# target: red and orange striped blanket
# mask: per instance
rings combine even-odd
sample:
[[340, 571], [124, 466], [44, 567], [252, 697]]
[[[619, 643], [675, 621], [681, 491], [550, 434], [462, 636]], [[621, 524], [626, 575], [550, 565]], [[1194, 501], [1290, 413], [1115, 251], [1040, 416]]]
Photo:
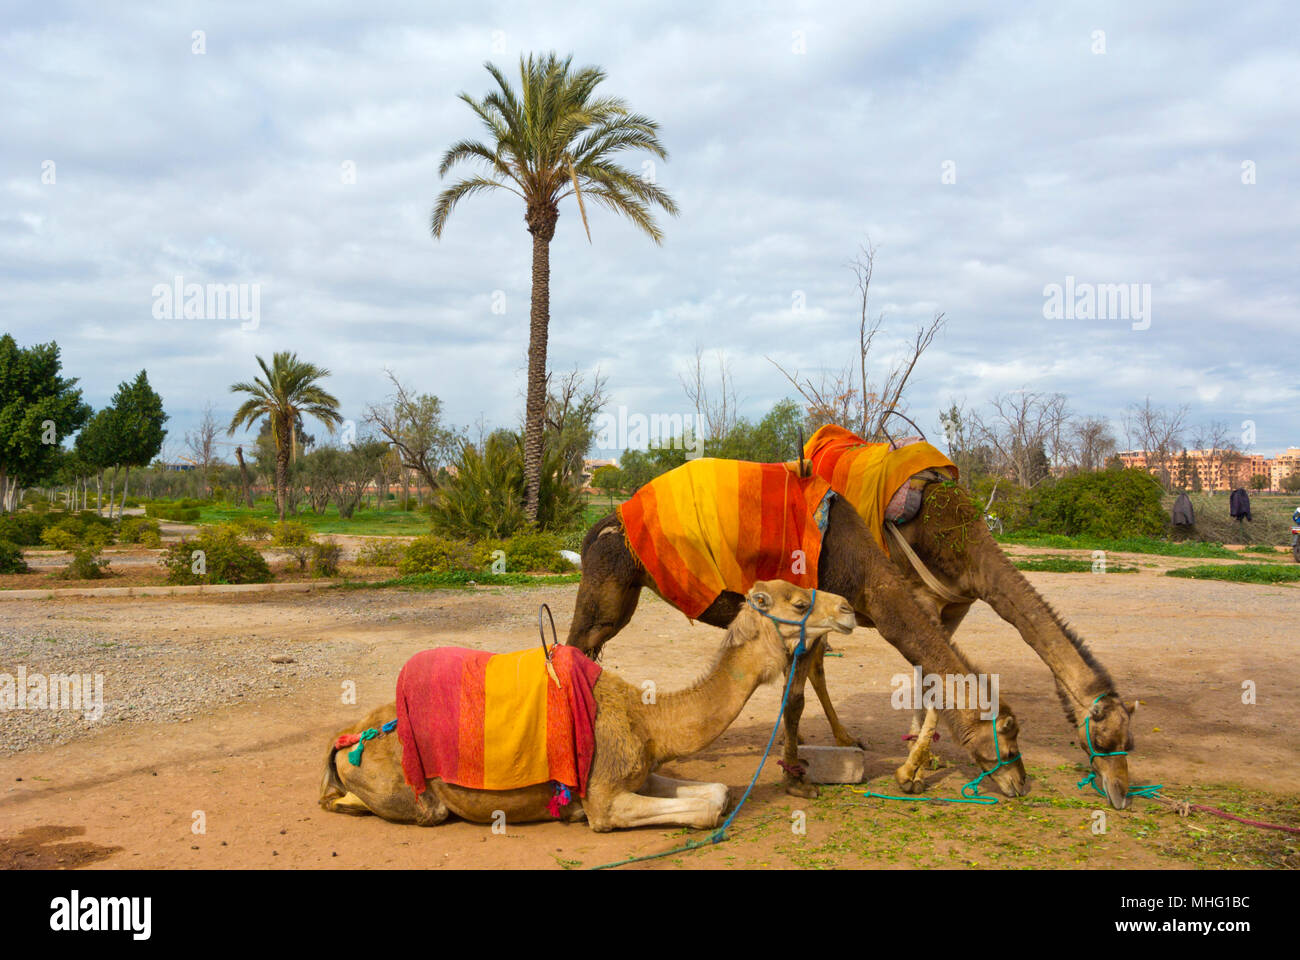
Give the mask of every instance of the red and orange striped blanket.
[[595, 741], [596, 704], [593, 689], [602, 669], [573, 647], [555, 646], [552, 663], [561, 686], [550, 679], [541, 647], [510, 654], [495, 654], [450, 646], [418, 652], [402, 668], [396, 685], [397, 733], [402, 745], [404, 778], [418, 796], [425, 790], [429, 777], [476, 789], [505, 790], [554, 781], [575, 789], [579, 796], [585, 796]]
[[889, 551], [884, 535], [885, 510], [894, 495], [914, 475], [927, 469], [942, 469], [957, 478], [957, 468], [940, 450], [925, 442], [912, 443], [895, 449], [889, 443], [870, 443], [838, 425], [829, 424], [819, 428], [805, 444], [804, 457], [811, 462], [812, 472], [829, 483], [831, 488], [850, 503], [863, 518], [877, 543], [888, 555]]
[[628, 546], [646, 568], [662, 597], [695, 620], [724, 590], [745, 594], [757, 580], [782, 578], [803, 587], [815, 588], [830, 493], [830, 485], [818, 476], [801, 477], [788, 465], [705, 458], [691, 461], [649, 482], [618, 509]]

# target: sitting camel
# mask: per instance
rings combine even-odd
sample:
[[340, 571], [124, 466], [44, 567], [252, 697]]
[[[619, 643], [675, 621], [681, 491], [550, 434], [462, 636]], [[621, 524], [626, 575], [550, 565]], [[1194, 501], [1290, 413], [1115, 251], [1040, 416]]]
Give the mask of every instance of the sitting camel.
[[[782, 491], [780, 472], [798, 473], [786, 465], [761, 465], [707, 458], [688, 462], [651, 483], [662, 491], [657, 498], [679, 517], [702, 517], [681, 550], [702, 556], [701, 547], [723, 557], [716, 563], [724, 584], [705, 608], [683, 606], [689, 602], [667, 582], [673, 571], [662, 562], [677, 534], [663, 532], [649, 505], [641, 512], [637, 497], [589, 529], [582, 548], [582, 574], [567, 642], [595, 658], [604, 644], [630, 621], [643, 587], [651, 589], [694, 619], [719, 627], [729, 623], [743, 603], [746, 584], [735, 558], [742, 553], [758, 569], [791, 569], [790, 543], [759, 544], [754, 529], [762, 525], [762, 503], [745, 504], [739, 517], [721, 516], [724, 505], [709, 495], [707, 476], [731, 464], [742, 479], [750, 468], [763, 470], [761, 482], [723, 482], [722, 489], [776, 491], [777, 517], [768, 526], [806, 528], [799, 511], [788, 507], [802, 495], [819, 504], [813, 515], [824, 532], [806, 537], [801, 543], [812, 584], [850, 599], [860, 625], [872, 625], [913, 664], [929, 674], [963, 676], [978, 672], [951, 643], [939, 619], [919, 602], [901, 574], [872, 538], [862, 517], [840, 496], [825, 497], [826, 484], [792, 482]], [[1005, 796], [1020, 796], [1028, 791], [1017, 742], [1018, 726], [1011, 707], [1003, 700], [993, 723], [975, 707], [942, 709], [939, 714], [973, 761]], [[814, 647], [798, 663], [786, 708], [784, 765], [787, 792], [802, 797], [817, 796], [817, 787], [807, 781], [798, 759], [798, 727], [804, 704], [804, 686], [810, 676], [838, 743], [849, 746], [857, 742], [842, 726], [827, 693], [823, 666], [824, 646]], [[658, 583], [630, 542], [626, 524], [632, 524], [640, 552], [659, 564], [665, 583]], [[923, 780], [914, 766], [904, 786], [911, 792], [923, 790]], [[731, 537], [746, 542], [743, 551], [723, 542]], [[678, 579], [694, 583], [695, 572], [689, 571]]]
[[[592, 689], [596, 703], [595, 742], [586, 794], [558, 810], [560, 820], [585, 819], [595, 831], [653, 825], [711, 828], [719, 823], [729, 801], [726, 784], [673, 780], [653, 772], [662, 763], [703, 750], [727, 729], [758, 686], [778, 678], [787, 670], [800, 638], [799, 621], [804, 620], [808, 646], [832, 631], [850, 633], [856, 624], [853, 608], [839, 595], [801, 588], [782, 580], [756, 582], [738, 608], [712, 669], [687, 689], [657, 695], [654, 703], [643, 703], [643, 691], [606, 670], [600, 673]], [[392, 822], [434, 825], [454, 814], [471, 822], [491, 823], [499, 810], [513, 823], [556, 819], [551, 782], [510, 790], [475, 790], [433, 778], [419, 797], [404, 781], [400, 738], [388, 736], [370, 739], [356, 767], [333, 745], [327, 754], [319, 803], [327, 811], [361, 815], [373, 813]], [[344, 737], [395, 721], [396, 703], [389, 703], [344, 731]]]

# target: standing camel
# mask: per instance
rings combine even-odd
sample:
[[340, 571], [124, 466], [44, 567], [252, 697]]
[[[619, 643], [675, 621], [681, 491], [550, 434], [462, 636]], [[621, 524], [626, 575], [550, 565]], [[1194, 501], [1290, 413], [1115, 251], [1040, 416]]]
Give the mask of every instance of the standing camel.
[[[756, 583], [739, 604], [713, 667], [690, 688], [658, 695], [653, 703], [644, 703], [642, 691], [607, 670], [600, 673], [591, 691], [596, 701], [595, 740], [586, 795], [559, 809], [559, 818], [568, 821], [584, 818], [595, 831], [654, 825], [712, 828], [720, 822], [729, 798], [727, 785], [670, 779], [654, 772], [662, 763], [703, 750], [728, 728], [758, 686], [778, 678], [787, 670], [800, 638], [800, 620], [810, 648], [832, 630], [849, 634], [856, 624], [854, 611], [842, 597], [777, 580]], [[435, 825], [453, 814], [472, 822], [491, 823], [499, 810], [514, 823], [556, 819], [551, 807], [552, 784], [544, 783], [512, 790], [475, 790], [433, 778], [419, 797], [404, 781], [401, 743], [397, 735], [371, 739], [355, 767], [335, 745], [327, 753], [319, 803], [328, 811], [361, 815], [372, 813], [393, 822]], [[342, 733], [354, 734], [392, 722], [398, 716], [395, 702], [376, 710]]]
[[[859, 625], [873, 625], [912, 665], [920, 665], [926, 674], [965, 676], [978, 673], [949, 641], [943, 626], [933, 613], [920, 605], [899, 572], [872, 539], [862, 518], [843, 498], [831, 496], [815, 570], [817, 587], [845, 596], [854, 607]], [[644, 586], [664, 597], [664, 593], [628, 543], [621, 512], [599, 521], [587, 532], [582, 549], [582, 576], [567, 641], [590, 656], [597, 657], [603, 645], [629, 622]], [[979, 709], [946, 707], [939, 712], [956, 739], [1004, 795], [1017, 797], [1028, 791], [1017, 742], [1018, 726], [1010, 706], [1002, 700], [995, 722], [981, 718]], [[856, 742], [841, 725], [826, 689], [822, 647], [799, 661], [786, 708], [784, 762], [787, 792], [802, 797], [816, 796], [817, 788], [805, 779], [797, 758], [798, 728], [804, 704], [804, 685], [810, 676], [838, 743], [847, 746]], [[695, 618], [713, 626], [726, 626], [741, 607], [748, 584], [731, 583]], [[708, 459], [691, 461], [673, 471], [703, 471], [710, 468]], [[704, 514], [717, 514], [718, 504], [695, 502], [689, 508]], [[790, 566], [786, 556], [763, 560]], [[704, 525], [724, 529], [708, 515]]]
[[[806, 443], [802, 455], [814, 474], [826, 480], [870, 522], [882, 524], [875, 539], [892, 546], [890, 563], [920, 607], [941, 621], [950, 638], [976, 599], [985, 601], [1020, 634], [1051, 670], [1062, 706], [1105, 796], [1116, 810], [1128, 807], [1129, 776], [1126, 753], [1135, 747], [1129, 723], [1136, 704], [1121, 701], [1113, 680], [1080, 638], [1017, 570], [990, 534], [981, 509], [945, 470], [926, 470], [907, 482], [920, 495], [913, 498], [914, 512], [898, 517], [902, 522], [882, 518], [880, 505], [864, 494], [850, 462], [854, 453], [874, 446], [836, 425], [821, 427]], [[918, 733], [915, 716], [911, 732]]]

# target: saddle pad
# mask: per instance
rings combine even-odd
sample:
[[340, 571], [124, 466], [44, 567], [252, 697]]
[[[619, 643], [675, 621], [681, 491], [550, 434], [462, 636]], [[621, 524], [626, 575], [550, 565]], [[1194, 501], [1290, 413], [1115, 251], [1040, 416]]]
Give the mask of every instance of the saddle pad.
[[475, 789], [508, 790], [554, 780], [577, 790], [579, 796], [585, 796], [595, 739], [596, 704], [593, 689], [602, 669], [572, 646], [554, 646], [552, 663], [561, 686], [550, 679], [541, 647], [501, 655], [450, 646], [417, 652], [401, 669], [396, 689], [397, 733], [402, 745], [404, 778], [418, 796], [425, 790], [429, 777]]
[[816, 476], [801, 477], [787, 465], [706, 458], [689, 461], [646, 484], [618, 509], [628, 546], [651, 575], [661, 596], [694, 620], [724, 591], [746, 593], [757, 580], [781, 578], [804, 588], [816, 588], [819, 557], [831, 494], [828, 482]]
[[910, 443], [894, 450], [889, 443], [869, 443], [842, 427], [830, 423], [818, 429], [804, 446], [804, 457], [811, 462], [813, 474], [827, 481], [835, 492], [851, 503], [866, 523], [878, 545], [889, 555], [889, 549], [882, 534], [886, 507], [898, 491], [914, 475], [926, 469], [942, 469], [956, 479], [958, 469], [940, 450], [925, 442]]

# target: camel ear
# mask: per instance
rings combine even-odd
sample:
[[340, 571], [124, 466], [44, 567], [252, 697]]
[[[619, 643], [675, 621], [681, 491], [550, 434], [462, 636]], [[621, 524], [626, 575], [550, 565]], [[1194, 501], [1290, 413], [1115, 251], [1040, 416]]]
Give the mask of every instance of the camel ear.
[[1123, 704], [1127, 712], [1130, 716], [1134, 714], [1140, 701], [1136, 700]]

